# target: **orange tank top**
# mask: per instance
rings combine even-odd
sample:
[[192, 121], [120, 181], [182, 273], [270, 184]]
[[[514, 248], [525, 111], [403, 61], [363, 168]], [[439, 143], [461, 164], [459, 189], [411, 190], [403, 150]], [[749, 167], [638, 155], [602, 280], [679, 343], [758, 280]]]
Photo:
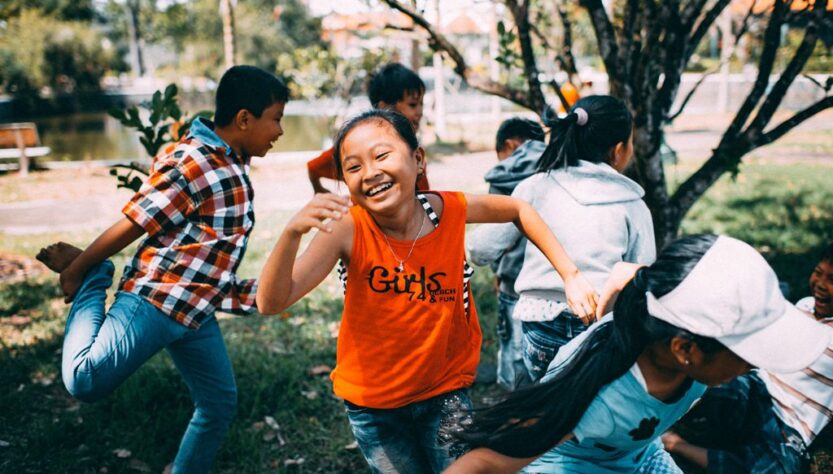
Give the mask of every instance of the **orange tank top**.
[[[337, 364], [331, 375], [336, 395], [360, 406], [385, 409], [400, 407], [471, 385], [479, 360], [481, 333], [476, 312], [467, 281], [464, 246], [467, 201], [462, 193], [438, 192], [443, 201], [443, 212], [435, 231], [417, 240], [402, 272], [395, 271], [399, 262], [393, 257], [381, 231], [365, 209], [355, 206], [350, 211], [354, 221], [352, 256], [346, 271], [344, 308], [337, 346]], [[387, 238], [398, 258], [405, 258], [413, 242]], [[423, 206], [436, 223], [437, 216], [423, 198]]]

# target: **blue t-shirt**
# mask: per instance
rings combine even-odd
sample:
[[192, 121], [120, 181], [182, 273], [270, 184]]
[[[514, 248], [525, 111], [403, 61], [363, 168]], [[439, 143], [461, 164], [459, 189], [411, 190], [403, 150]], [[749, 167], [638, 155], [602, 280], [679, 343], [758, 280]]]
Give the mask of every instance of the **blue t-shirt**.
[[[704, 384], [691, 380], [685, 393], [673, 402], [660, 401], [648, 393], [638, 367], [635, 363], [630, 371], [602, 388], [591, 403], [577, 425], [572, 431], [575, 437], [546, 453], [526, 468], [524, 472], [537, 473], [630, 473], [636, 471], [644, 460], [648, 459], [659, 449], [663, 449], [659, 437], [690, 409], [703, 394], [707, 388]], [[553, 376], [562, 365], [594, 330], [607, 321], [612, 324], [612, 315], [608, 315], [589, 329], [560, 349], [543, 381]]]

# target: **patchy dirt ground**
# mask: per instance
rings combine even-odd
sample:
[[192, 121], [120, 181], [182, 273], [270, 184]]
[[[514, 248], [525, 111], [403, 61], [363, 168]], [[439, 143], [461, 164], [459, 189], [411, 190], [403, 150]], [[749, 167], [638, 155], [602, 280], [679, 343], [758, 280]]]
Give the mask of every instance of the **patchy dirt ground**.
[[19, 255], [0, 251], [0, 284], [9, 283], [44, 274], [48, 269], [42, 264], [36, 260], [27, 256]]

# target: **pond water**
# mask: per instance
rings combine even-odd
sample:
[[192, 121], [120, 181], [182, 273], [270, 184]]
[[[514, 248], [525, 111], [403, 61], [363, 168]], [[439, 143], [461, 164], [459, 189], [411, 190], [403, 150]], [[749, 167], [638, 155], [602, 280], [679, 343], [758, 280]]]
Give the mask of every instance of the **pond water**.
[[[145, 158], [146, 154], [138, 139], [138, 135], [134, 129], [124, 127], [119, 121], [104, 113], [81, 113], [69, 115], [35, 119], [43, 145], [52, 148], [48, 161], [126, 160], [130, 161]], [[285, 133], [278, 141], [272, 151], [278, 152], [291, 151], [320, 150], [325, 147], [328, 140], [330, 121], [327, 117], [304, 115], [288, 115], [282, 121]]]

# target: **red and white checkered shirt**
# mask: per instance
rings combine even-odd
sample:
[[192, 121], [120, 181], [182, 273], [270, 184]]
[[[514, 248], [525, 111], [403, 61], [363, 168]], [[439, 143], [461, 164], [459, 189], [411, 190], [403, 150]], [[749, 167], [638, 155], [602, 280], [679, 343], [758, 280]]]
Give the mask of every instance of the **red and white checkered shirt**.
[[247, 315], [255, 311], [256, 280], [237, 280], [236, 271], [244, 255], [248, 237], [254, 224], [253, 191], [248, 175], [249, 162], [238, 157], [214, 132], [210, 121], [195, 121], [189, 133], [171, 150], [158, 156], [154, 161], [149, 178], [123, 209], [124, 215], [148, 232], [131, 262], [126, 266], [119, 289], [140, 295], [181, 324], [196, 329], [217, 310]]

